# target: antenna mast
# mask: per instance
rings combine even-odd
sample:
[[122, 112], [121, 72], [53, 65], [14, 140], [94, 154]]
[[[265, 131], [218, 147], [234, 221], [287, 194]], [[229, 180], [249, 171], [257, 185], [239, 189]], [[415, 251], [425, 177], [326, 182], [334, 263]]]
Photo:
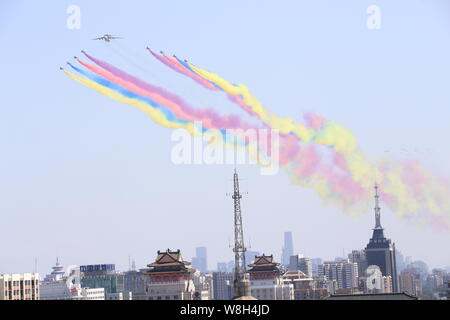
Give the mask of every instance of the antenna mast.
[[380, 218], [381, 214], [380, 213], [379, 199], [378, 190], [378, 186], [376, 183], [374, 187], [375, 189], [375, 225], [375, 229], [382, 229]]
[[235, 275], [234, 284], [234, 288], [235, 298], [250, 296], [250, 288], [246, 273], [246, 269], [245, 254], [246, 250], [244, 242], [243, 231], [242, 216], [241, 211], [240, 200], [242, 197], [239, 190], [239, 182], [238, 175], [235, 168], [234, 175], [234, 191], [232, 197], [234, 201], [234, 227], [235, 241], [233, 251], [235, 254], [235, 266], [234, 271]]

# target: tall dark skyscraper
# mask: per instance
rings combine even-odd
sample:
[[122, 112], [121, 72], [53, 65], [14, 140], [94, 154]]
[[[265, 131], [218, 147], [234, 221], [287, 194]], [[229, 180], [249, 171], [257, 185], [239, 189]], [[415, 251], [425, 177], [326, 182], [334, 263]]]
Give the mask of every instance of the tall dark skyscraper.
[[375, 226], [372, 237], [366, 247], [365, 250], [367, 262], [367, 266], [374, 265], [378, 266], [384, 276], [391, 276], [392, 278], [393, 291], [398, 293], [398, 283], [395, 250], [395, 243], [391, 243], [391, 240], [386, 238], [384, 235], [384, 230], [382, 226], [381, 227], [378, 188], [375, 184]]
[[282, 249], [282, 265], [287, 268], [289, 266], [290, 260], [290, 256], [294, 254], [293, 243], [292, 232], [285, 232], [284, 235], [284, 245]]

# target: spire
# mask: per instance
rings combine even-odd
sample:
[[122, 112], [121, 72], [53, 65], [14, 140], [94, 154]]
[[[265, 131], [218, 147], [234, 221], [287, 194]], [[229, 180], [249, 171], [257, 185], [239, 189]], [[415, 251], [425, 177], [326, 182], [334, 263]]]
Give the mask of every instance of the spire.
[[375, 182], [375, 187], [374, 185], [375, 191], [375, 229], [383, 229], [381, 225], [380, 218], [380, 214], [379, 199], [378, 190], [378, 186]]

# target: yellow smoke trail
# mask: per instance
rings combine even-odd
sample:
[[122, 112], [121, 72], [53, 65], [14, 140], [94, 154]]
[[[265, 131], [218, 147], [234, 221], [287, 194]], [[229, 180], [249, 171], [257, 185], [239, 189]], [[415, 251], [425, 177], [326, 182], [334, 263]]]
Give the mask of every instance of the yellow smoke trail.
[[[355, 207], [355, 203], [347, 202], [338, 199], [325, 181], [319, 177], [315, 176], [307, 178], [292, 175], [292, 182], [301, 185], [314, 189], [323, 201], [335, 203], [347, 212], [353, 212], [368, 208], [373, 182], [381, 183], [383, 192], [390, 200], [389, 204], [393, 211], [402, 216], [415, 216], [421, 219], [424, 211], [428, 211], [435, 217], [440, 219], [440, 224], [450, 225], [450, 194], [448, 184], [421, 167], [416, 167], [417, 176], [424, 180], [423, 184], [419, 186], [411, 186], [411, 182], [405, 181], [405, 177], [407, 168], [402, 164], [384, 163], [386, 167], [382, 170], [380, 164], [371, 160], [358, 148], [357, 140], [349, 130], [333, 121], [327, 121], [323, 127], [317, 130], [306, 127], [302, 124], [296, 123], [291, 119], [278, 117], [265, 108], [256, 97], [251, 94], [246, 86], [241, 84], [235, 85], [222, 78], [218, 75], [189, 64], [190, 68], [206, 79], [218, 85], [227, 93], [233, 95], [240, 95], [244, 101], [260, 119], [272, 128], [284, 133], [294, 132], [300, 140], [307, 143], [312, 142], [322, 145], [331, 147], [342, 156], [345, 166], [344, 170], [366, 191]], [[292, 168], [296, 165], [292, 163]]]
[[164, 127], [173, 129], [178, 128], [183, 128], [187, 130], [190, 134], [194, 136], [199, 134], [200, 132], [196, 126], [192, 123], [183, 124], [171, 121], [169, 121], [161, 111], [157, 109], [153, 108], [146, 103], [135, 99], [126, 97], [119, 93], [113, 90], [103, 86], [87, 78], [80, 76], [75, 75], [65, 70], [63, 70], [64, 73], [85, 86], [95, 90], [100, 93], [110, 98], [120, 102], [126, 104], [130, 105], [138, 109], [151, 117], [154, 122]]
[[[152, 107], [146, 103], [136, 99], [127, 97], [114, 90], [101, 85], [96, 82], [85, 77], [76, 75], [64, 70], [63, 71], [64, 73], [80, 83], [110, 98], [119, 102], [133, 106], [151, 117], [154, 122], [162, 126], [173, 129], [180, 128], [184, 128], [191, 136], [198, 137], [202, 136], [201, 128], [194, 122], [184, 124], [177, 122], [168, 120], [164, 114], [159, 110]], [[247, 134], [245, 130], [236, 130], [232, 132], [235, 134], [230, 141], [224, 141], [224, 138], [218, 130], [211, 130], [204, 134], [207, 139], [205, 142], [211, 146], [218, 148], [222, 148], [247, 151], [250, 160], [259, 165], [265, 167], [269, 166], [267, 160], [263, 161], [263, 155], [257, 146], [257, 140], [251, 139], [247, 145], [244, 144], [239, 140], [244, 138]]]

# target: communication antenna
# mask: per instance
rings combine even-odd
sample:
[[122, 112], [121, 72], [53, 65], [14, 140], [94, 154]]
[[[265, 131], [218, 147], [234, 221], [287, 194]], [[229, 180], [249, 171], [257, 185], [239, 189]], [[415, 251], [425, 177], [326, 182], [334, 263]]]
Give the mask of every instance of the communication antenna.
[[246, 267], [245, 256], [246, 249], [244, 244], [243, 227], [240, 200], [242, 197], [239, 190], [239, 180], [238, 175], [236, 169], [235, 169], [233, 177], [234, 183], [234, 191], [232, 197], [234, 204], [234, 246], [233, 251], [235, 255], [235, 271], [234, 269], [235, 281], [234, 279], [236, 293], [235, 293], [236, 297], [244, 296], [246, 295], [246, 291], [240, 283], [245, 280]]

